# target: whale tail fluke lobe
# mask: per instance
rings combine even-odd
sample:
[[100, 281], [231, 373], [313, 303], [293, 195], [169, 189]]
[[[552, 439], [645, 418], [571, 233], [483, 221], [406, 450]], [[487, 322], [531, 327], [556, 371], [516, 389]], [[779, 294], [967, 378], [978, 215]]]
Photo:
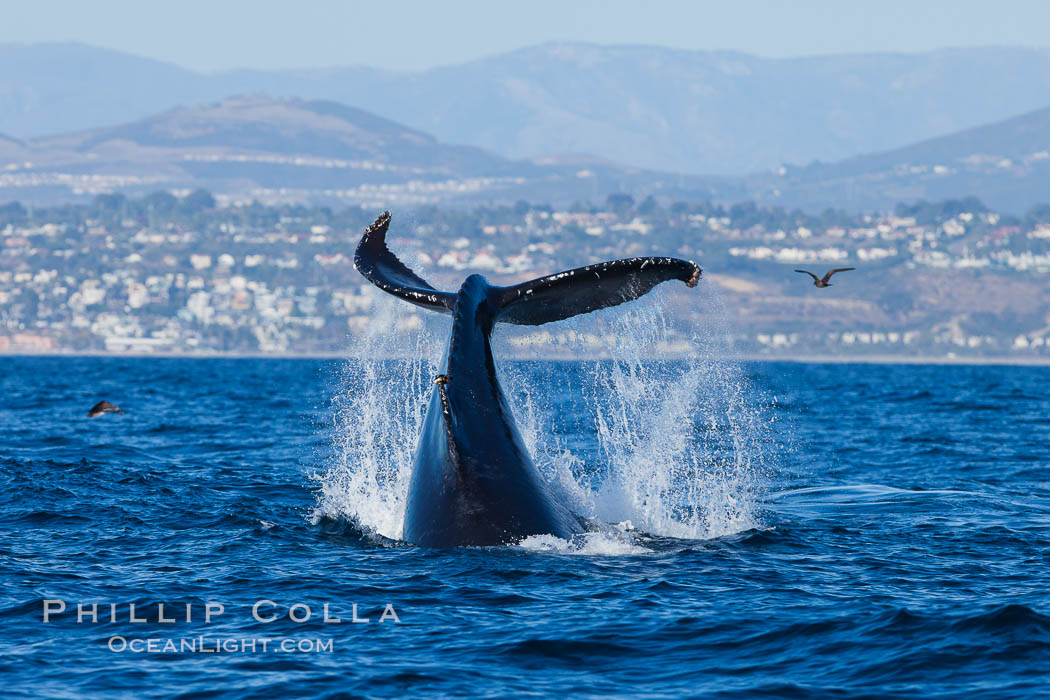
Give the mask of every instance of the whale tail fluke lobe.
[[495, 320], [520, 325], [540, 325], [627, 302], [641, 297], [662, 282], [677, 279], [692, 287], [699, 281], [701, 270], [694, 262], [669, 257], [647, 257], [610, 261], [562, 272], [501, 289], [498, 297], [499, 313]]
[[367, 228], [355, 253], [354, 266], [364, 277], [381, 289], [404, 300], [422, 307], [449, 314], [454, 310], [456, 296], [436, 289], [400, 261], [388, 248], [385, 240], [391, 217], [388, 210], [376, 220], [373, 225]]
[[[540, 325], [620, 304], [639, 298], [662, 282], [677, 279], [692, 287], [699, 281], [701, 270], [694, 262], [669, 257], [644, 257], [610, 261], [566, 271], [507, 287], [491, 287], [491, 297], [495, 307], [495, 321], [521, 325]], [[437, 290], [401, 262], [387, 247], [385, 239], [391, 219], [389, 212], [385, 212], [366, 231], [355, 253], [355, 268], [380, 289], [416, 305], [443, 313], [454, 313], [456, 305], [457, 294]]]

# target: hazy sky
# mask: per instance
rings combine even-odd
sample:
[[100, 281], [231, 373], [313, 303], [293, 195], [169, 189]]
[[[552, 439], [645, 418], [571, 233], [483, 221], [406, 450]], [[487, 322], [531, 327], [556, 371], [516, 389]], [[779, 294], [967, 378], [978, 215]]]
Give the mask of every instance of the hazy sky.
[[522, 0], [515, 3], [497, 0], [360, 1], [188, 0], [13, 0], [5, 4], [0, 25], [0, 42], [76, 41], [121, 50], [205, 71], [239, 67], [271, 68], [362, 64], [400, 70], [451, 64], [551, 40], [578, 40], [599, 43], [653, 44], [686, 49], [731, 49], [774, 57], [861, 51], [917, 51], [950, 46], [1009, 45], [1050, 46], [1050, 2], [1039, 0], [801, 0], [637, 1], [617, 0]]

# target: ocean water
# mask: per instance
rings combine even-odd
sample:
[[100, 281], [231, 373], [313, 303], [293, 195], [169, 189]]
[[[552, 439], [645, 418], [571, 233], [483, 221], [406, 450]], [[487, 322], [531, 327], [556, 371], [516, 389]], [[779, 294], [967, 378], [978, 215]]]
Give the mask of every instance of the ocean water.
[[[415, 358], [330, 360], [63, 358], [0, 358], [0, 667], [6, 696], [230, 697], [576, 694], [663, 697], [1028, 697], [1047, 693], [1050, 663], [1050, 368], [927, 366], [656, 361], [634, 347], [599, 360], [506, 362], [500, 371], [543, 474], [579, 512], [608, 524], [573, 543], [538, 537], [510, 547], [433, 551], [398, 542], [410, 453], [434, 362], [431, 338]], [[104, 397], [126, 412], [88, 420], [86, 410]]]

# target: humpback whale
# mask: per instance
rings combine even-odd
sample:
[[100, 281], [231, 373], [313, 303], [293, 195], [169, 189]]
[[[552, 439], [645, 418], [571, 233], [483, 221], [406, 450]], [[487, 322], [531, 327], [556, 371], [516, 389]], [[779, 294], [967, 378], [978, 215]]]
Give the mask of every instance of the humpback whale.
[[584, 522], [556, 498], [539, 473], [527, 451], [497, 377], [490, 337], [496, 323], [539, 325], [627, 302], [642, 296], [662, 282], [677, 279], [695, 288], [702, 272], [694, 262], [666, 257], [644, 257], [611, 261], [570, 270], [511, 286], [495, 286], [476, 273], [466, 278], [457, 292], [439, 291], [409, 269], [389, 250], [385, 241], [391, 218], [387, 211], [366, 230], [355, 253], [354, 268], [380, 289], [412, 304], [452, 316], [452, 328], [439, 372], [436, 376], [415, 453], [404, 522], [404, 540], [426, 547], [488, 546], [519, 542], [527, 536], [548, 534], [567, 539], [584, 531]]

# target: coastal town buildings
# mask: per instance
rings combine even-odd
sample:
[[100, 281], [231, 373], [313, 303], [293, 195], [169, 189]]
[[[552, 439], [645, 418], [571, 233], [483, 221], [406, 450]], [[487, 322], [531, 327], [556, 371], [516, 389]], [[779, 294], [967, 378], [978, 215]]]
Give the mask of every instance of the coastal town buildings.
[[[704, 267], [708, 293], [719, 298], [734, 351], [746, 355], [948, 355], [1050, 357], [1050, 319], [1040, 317], [1034, 298], [1050, 299], [1050, 220], [1016, 219], [985, 210], [951, 212], [932, 218], [898, 213], [866, 216], [826, 215], [821, 219], [739, 206], [673, 204], [667, 209], [652, 201], [617, 212], [582, 205], [566, 212], [527, 205], [467, 211], [398, 212], [391, 233], [392, 246], [405, 261], [440, 286], [454, 287], [468, 274], [478, 271], [498, 283], [509, 283], [605, 259], [662, 253], [695, 259]], [[373, 212], [352, 211], [340, 218], [325, 210], [298, 208], [210, 208], [191, 217], [115, 217], [91, 207], [15, 211], [9, 204], [0, 231], [0, 353], [340, 353], [368, 328], [382, 296], [353, 269], [353, 250]], [[833, 289], [815, 291], [792, 272], [796, 266], [861, 268], [836, 280]], [[708, 322], [709, 306], [667, 305], [682, 327]], [[407, 332], [419, 326], [421, 311], [406, 307], [393, 322]]]

